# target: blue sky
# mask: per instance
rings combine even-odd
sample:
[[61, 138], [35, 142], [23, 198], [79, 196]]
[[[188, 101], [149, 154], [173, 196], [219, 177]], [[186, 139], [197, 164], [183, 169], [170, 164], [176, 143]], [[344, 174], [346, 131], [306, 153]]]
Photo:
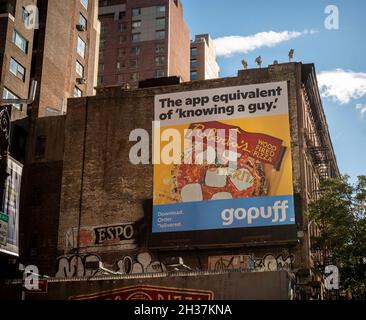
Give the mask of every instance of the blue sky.
[[[210, 33], [216, 44], [221, 55], [218, 59], [221, 70], [221, 76], [235, 76], [241, 67], [241, 61], [244, 57], [248, 62], [250, 67], [255, 67], [254, 60], [260, 54], [265, 67], [275, 61], [288, 62], [287, 54], [290, 48], [295, 48], [295, 60], [315, 64], [323, 98], [323, 104], [339, 166], [342, 173], [350, 175], [353, 183], [358, 175], [366, 174], [366, 0], [309, 0], [305, 1], [285, 0], [266, 0], [258, 1], [236, 0], [181, 0], [184, 6], [185, 18], [191, 32], [191, 38], [200, 33]], [[327, 5], [335, 5], [339, 10], [339, 30], [328, 30], [323, 23], [329, 15], [324, 12]], [[265, 46], [266, 39], [274, 40], [272, 48]], [[222, 50], [231, 46], [232, 50], [231, 54]], [[225, 38], [231, 36], [246, 37], [239, 39]]]

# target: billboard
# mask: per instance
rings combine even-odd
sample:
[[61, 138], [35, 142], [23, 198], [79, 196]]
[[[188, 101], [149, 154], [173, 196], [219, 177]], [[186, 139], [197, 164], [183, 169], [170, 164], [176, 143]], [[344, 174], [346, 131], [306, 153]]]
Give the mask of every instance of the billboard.
[[[5, 188], [1, 218], [4, 230], [0, 233], [4, 235], [3, 240], [0, 244], [0, 252], [6, 253], [11, 255], [18, 256], [19, 254], [19, 205], [20, 193], [22, 174], [22, 165], [10, 157], [8, 157], [7, 164], [8, 177], [6, 178]], [[4, 229], [6, 225], [7, 230]], [[3, 222], [6, 221], [6, 224]]]
[[[277, 240], [295, 236], [295, 215], [292, 178], [291, 146], [287, 81], [251, 85], [228, 87], [160, 95], [155, 97], [154, 156], [152, 231], [152, 239], [185, 239], [215, 234], [222, 237], [211, 240], [217, 243], [230, 239], [229, 242], [244, 241], [245, 235], [255, 235], [260, 229], [264, 236], [274, 231]], [[289, 226], [292, 231], [288, 234]]]

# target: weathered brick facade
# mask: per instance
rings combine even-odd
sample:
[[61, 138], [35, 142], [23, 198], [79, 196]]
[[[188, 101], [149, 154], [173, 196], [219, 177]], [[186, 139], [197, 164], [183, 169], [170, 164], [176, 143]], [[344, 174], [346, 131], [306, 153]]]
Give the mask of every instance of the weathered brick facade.
[[[52, 276], [63, 277], [85, 276], [90, 274], [87, 264], [96, 261], [102, 261], [104, 266], [112, 271], [126, 274], [160, 272], [170, 270], [178, 265], [178, 269], [199, 271], [221, 269], [234, 269], [238, 268], [262, 271], [288, 270], [298, 276], [298, 282], [306, 285], [311, 281], [320, 281], [319, 275], [315, 272], [314, 263], [322, 263], [322, 257], [315, 256], [311, 246], [314, 230], [310, 228], [306, 215], [306, 207], [311, 198], [307, 195], [314, 194], [321, 178], [316, 165], [311, 164], [310, 147], [305, 135], [311, 125], [321, 144], [328, 149], [328, 176], [335, 176], [339, 174], [317, 88], [314, 66], [297, 63], [272, 65], [267, 68], [239, 71], [238, 77], [187, 83], [171, 86], [132, 90], [124, 90], [119, 87], [100, 88], [96, 96], [69, 100], [63, 131], [63, 118], [56, 118], [58, 132], [46, 131], [56, 124], [49, 122], [46, 127], [37, 122], [34, 127], [51, 141], [56, 135], [60, 141], [64, 131], [64, 143], [61, 153], [61, 147], [52, 142], [44, 162], [34, 164], [49, 180], [39, 177], [35, 179], [52, 195], [52, 200], [42, 199], [42, 213], [35, 213], [40, 220], [40, 215], [54, 219], [51, 225], [44, 220], [38, 229], [39, 236], [56, 242], [56, 234], [47, 234], [48, 227], [58, 224], [57, 248], [46, 262], [53, 264], [40, 271]], [[129, 141], [130, 132], [138, 128], [147, 130], [151, 137], [155, 95], [159, 94], [271, 82], [288, 81], [293, 172], [297, 229], [297, 242], [242, 244], [229, 247], [193, 248], [183, 247], [168, 251], [149, 249], [149, 231], [151, 227], [152, 165], [132, 165], [129, 160], [130, 149], [135, 143]], [[106, 241], [106, 233], [133, 229], [133, 236]], [[60, 200], [58, 217], [56, 217], [58, 195]], [[29, 210], [25, 201], [23, 215]], [[52, 251], [56, 243], [48, 244]], [[33, 176], [40, 171], [31, 169]], [[60, 188], [54, 185], [51, 189], [49, 184], [59, 184]], [[63, 167], [61, 176], [60, 171], [61, 161]], [[36, 139], [37, 133], [30, 139]]]
[[34, 119], [30, 122], [29, 128], [28, 145], [23, 171], [20, 216], [20, 257], [22, 262], [26, 264], [36, 264], [44, 274], [51, 274], [55, 272], [55, 257], [57, 254], [57, 235], [59, 220], [61, 182], [63, 163], [65, 116], [53, 117]]
[[[32, 106], [32, 116], [39, 117], [61, 115], [66, 112], [67, 98], [74, 97], [76, 88], [80, 90], [82, 96], [93, 95], [97, 80], [100, 25], [98, 18], [98, 1], [89, 1], [87, 11], [79, 0], [61, 1], [49, 0], [38, 0], [37, 4], [40, 11], [40, 27], [36, 34], [36, 42], [33, 50], [35, 51], [34, 60], [33, 76], [38, 82], [38, 88], [35, 101]], [[80, 55], [77, 50], [79, 38], [85, 43], [85, 56]], [[86, 20], [86, 28], [83, 32], [77, 29], [81, 14]], [[76, 62], [83, 66], [83, 75], [77, 74], [76, 69]], [[79, 78], [85, 80], [80, 83]]]

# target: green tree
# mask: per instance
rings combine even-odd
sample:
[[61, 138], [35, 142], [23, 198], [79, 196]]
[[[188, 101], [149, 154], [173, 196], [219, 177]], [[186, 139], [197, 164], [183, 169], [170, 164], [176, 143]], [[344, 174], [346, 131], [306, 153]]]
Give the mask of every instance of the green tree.
[[318, 241], [318, 247], [324, 252], [332, 252], [333, 263], [339, 267], [341, 278], [341, 282], [346, 289], [350, 291], [354, 299], [366, 299], [366, 176], [359, 176], [356, 185], [349, 184], [349, 177], [345, 176], [340, 179], [330, 179], [322, 183], [321, 188], [321, 196], [309, 206], [309, 218], [317, 223], [320, 230], [321, 235]]

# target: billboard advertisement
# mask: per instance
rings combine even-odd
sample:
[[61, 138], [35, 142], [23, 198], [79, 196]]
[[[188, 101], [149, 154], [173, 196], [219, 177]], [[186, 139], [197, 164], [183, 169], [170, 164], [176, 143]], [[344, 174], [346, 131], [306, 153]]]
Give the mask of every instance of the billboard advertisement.
[[19, 256], [19, 204], [22, 173], [23, 166], [9, 156], [7, 162], [8, 177], [5, 184], [5, 188], [2, 211], [0, 220], [3, 220], [1, 233], [3, 236], [0, 245], [0, 252], [16, 256]]
[[259, 228], [269, 234], [272, 228], [281, 228], [285, 231], [288, 226], [295, 226], [295, 214], [293, 193], [288, 94], [287, 82], [273, 82], [261, 84], [219, 88], [159, 95], [155, 97], [154, 154], [154, 185], [152, 223], [152, 235], [174, 237], [178, 234], [207, 234], [213, 230], [217, 235], [231, 232], [236, 232], [252, 234]]

